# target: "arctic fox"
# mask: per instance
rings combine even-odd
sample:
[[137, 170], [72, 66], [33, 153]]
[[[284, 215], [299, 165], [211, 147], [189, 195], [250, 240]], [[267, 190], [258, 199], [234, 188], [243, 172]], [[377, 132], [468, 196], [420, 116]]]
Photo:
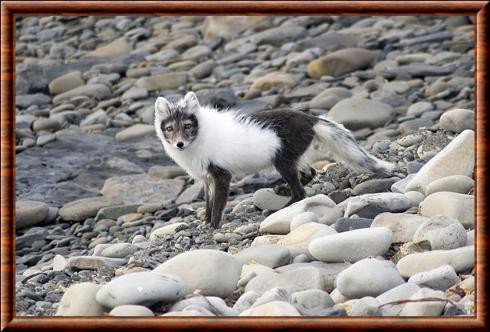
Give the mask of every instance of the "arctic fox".
[[340, 124], [304, 113], [285, 109], [262, 111], [250, 114], [228, 110], [221, 110], [208, 106], [201, 106], [194, 92], [188, 92], [185, 97], [174, 103], [162, 97], [158, 97], [155, 104], [155, 130], [167, 154], [193, 177], [201, 180], [205, 183], [206, 222], [215, 228], [219, 226], [226, 203], [232, 174], [248, 174], [273, 166], [289, 186], [292, 194], [288, 205], [305, 198], [304, 185], [311, 181], [315, 173], [310, 165], [316, 161], [331, 157], [346, 164], [350, 168], [385, 174], [391, 174], [395, 169], [394, 165], [376, 158], [358, 145], [351, 133]]

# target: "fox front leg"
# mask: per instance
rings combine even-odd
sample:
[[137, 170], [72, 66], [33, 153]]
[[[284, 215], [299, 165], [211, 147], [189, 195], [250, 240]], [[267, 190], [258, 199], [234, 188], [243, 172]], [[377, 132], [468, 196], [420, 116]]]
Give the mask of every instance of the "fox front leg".
[[[209, 222], [214, 229], [219, 227], [227, 200], [231, 178], [231, 173], [224, 169], [211, 164], [208, 169], [208, 176], [210, 180], [209, 196], [212, 197], [209, 204], [211, 207], [210, 218]], [[208, 213], [206, 213], [206, 217], [208, 217]]]
[[211, 223], [212, 209], [212, 196], [210, 190], [212, 189], [210, 188], [212, 179], [209, 175], [205, 177], [204, 185], [205, 205], [205, 223], [209, 224]]

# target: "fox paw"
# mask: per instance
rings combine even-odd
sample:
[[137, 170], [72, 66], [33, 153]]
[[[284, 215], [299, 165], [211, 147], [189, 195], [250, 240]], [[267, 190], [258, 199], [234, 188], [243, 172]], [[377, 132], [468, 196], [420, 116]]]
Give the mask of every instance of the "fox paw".
[[279, 184], [281, 185], [276, 185], [273, 189], [276, 194], [282, 196], [291, 196], [291, 190], [288, 185], [284, 184]]

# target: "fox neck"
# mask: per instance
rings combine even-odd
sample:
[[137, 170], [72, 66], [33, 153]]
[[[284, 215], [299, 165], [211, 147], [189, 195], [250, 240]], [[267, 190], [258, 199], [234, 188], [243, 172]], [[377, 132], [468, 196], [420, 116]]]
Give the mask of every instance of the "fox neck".
[[198, 145], [199, 135], [186, 149], [180, 150], [164, 140], [163, 145], [167, 154], [181, 167], [187, 171], [191, 177], [196, 178], [203, 180], [206, 176], [209, 161], [206, 157], [202, 155]]

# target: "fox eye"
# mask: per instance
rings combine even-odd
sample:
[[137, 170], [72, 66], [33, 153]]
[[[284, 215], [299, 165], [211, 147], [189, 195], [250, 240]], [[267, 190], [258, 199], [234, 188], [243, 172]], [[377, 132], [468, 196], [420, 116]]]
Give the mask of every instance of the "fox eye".
[[186, 130], [190, 130], [192, 127], [192, 125], [190, 124], [185, 124], [184, 129]]
[[165, 126], [165, 131], [170, 132], [174, 131], [173, 130], [173, 127], [169, 126], [167, 126], [166, 128]]

